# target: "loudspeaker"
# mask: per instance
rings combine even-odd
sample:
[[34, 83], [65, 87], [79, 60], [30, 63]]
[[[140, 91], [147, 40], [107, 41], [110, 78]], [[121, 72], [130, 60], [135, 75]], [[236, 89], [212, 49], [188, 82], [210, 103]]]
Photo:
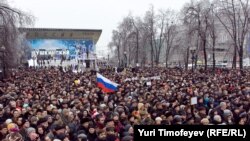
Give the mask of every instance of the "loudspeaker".
[[86, 66], [86, 68], [90, 68], [90, 60], [85, 60]]

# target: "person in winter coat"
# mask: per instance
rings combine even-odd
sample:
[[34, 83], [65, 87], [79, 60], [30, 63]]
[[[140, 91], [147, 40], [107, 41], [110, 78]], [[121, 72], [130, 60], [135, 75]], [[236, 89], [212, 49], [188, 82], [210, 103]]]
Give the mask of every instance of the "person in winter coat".
[[88, 133], [87, 135], [88, 141], [95, 141], [97, 137], [96, 130], [95, 132], [95, 127], [92, 123], [91, 125], [90, 123]]
[[94, 141], [106, 141], [107, 135], [105, 130], [101, 129], [100, 129], [97, 134], [98, 136], [96, 140]]
[[28, 127], [30, 128], [27, 128], [26, 133], [27, 133], [27, 137], [28, 137], [27, 141], [40, 141], [40, 137], [39, 136], [36, 132], [36, 129], [32, 127]]
[[89, 118], [83, 118], [82, 120], [81, 118], [79, 129], [78, 127], [78, 132], [80, 130], [84, 130], [86, 135], [88, 132], [90, 120]]
[[134, 132], [133, 127], [129, 124], [128, 124], [124, 127], [124, 131], [121, 136], [122, 137], [129, 136], [133, 136]]
[[8, 124], [7, 128], [9, 133], [6, 137], [5, 140], [6, 141], [24, 141], [23, 138], [19, 132], [19, 129], [17, 125], [13, 123], [9, 123], [11, 124]]
[[117, 136], [117, 134], [114, 129], [113, 127], [107, 127], [106, 130], [107, 135], [106, 140], [107, 141], [118, 141], [119, 139]]
[[0, 140], [3, 140], [6, 136], [8, 133], [7, 125], [5, 124], [1, 124], [0, 129]]

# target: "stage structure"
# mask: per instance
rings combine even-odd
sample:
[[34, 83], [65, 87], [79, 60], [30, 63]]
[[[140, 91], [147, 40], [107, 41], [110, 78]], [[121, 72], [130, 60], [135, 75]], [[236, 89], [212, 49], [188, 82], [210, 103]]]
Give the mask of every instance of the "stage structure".
[[39, 62], [41, 60], [52, 60], [56, 61], [56, 60], [73, 62], [77, 62], [77, 64], [85, 63], [85, 67], [89, 68], [90, 67], [96, 67], [96, 50], [95, 46], [103, 30], [97, 30], [75, 29], [67, 29], [45, 28], [20, 28], [19, 30], [23, 33], [25, 33], [27, 38], [28, 44], [32, 49], [30, 56], [33, 61], [35, 60]]

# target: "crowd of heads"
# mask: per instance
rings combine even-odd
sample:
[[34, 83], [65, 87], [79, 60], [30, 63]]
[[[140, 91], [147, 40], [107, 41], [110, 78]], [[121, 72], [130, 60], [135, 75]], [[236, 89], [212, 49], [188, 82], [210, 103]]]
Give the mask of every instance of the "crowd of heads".
[[[0, 84], [0, 140], [11, 141], [87, 141], [133, 141], [134, 125], [231, 125], [235, 124], [240, 125], [250, 125], [250, 70], [232, 70], [228, 69], [204, 70], [186, 71], [181, 69], [149, 68], [125, 69], [121, 72], [117, 72], [113, 69], [102, 69], [99, 73], [111, 80], [119, 84], [118, 91], [111, 93], [104, 93], [97, 85], [95, 71], [88, 71], [80, 73], [75, 73], [71, 71], [65, 72], [56, 68], [37, 69], [33, 68], [26, 68], [13, 71], [7, 79], [3, 80]], [[197, 97], [197, 101], [190, 100]]]

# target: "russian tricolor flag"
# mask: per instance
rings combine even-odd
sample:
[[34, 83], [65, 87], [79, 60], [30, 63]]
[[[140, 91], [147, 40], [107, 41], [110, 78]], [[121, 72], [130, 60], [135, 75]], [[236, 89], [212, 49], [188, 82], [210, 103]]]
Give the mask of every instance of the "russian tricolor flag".
[[102, 74], [97, 73], [97, 86], [101, 88], [103, 91], [103, 92], [108, 93], [114, 92], [117, 91], [118, 85], [117, 83], [113, 82], [101, 75]]

